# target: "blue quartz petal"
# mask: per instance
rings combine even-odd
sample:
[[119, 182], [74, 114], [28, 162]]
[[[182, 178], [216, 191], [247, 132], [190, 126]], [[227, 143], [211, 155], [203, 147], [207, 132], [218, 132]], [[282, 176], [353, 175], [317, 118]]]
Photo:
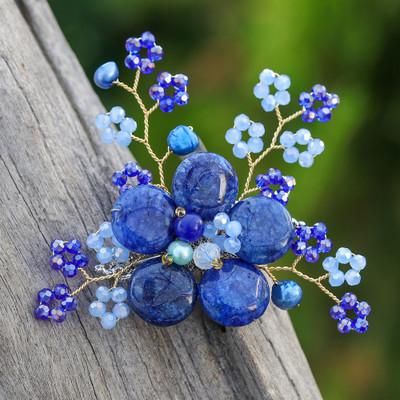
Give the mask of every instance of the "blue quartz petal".
[[131, 278], [128, 294], [128, 300], [132, 310], [147, 322], [159, 326], [169, 326], [177, 324], [188, 317], [193, 310], [197, 297], [197, 285], [192, 274], [187, 268], [174, 264], [167, 266], [163, 265], [160, 257], [143, 262], [134, 271]]
[[253, 265], [238, 259], [223, 260], [223, 265], [221, 269], [212, 269], [205, 271], [199, 284], [199, 297], [204, 309], [210, 318], [221, 325], [226, 326], [244, 326], [261, 317], [265, 311], [269, 303], [270, 297], [270, 292], [268, 283], [262, 272]]
[[229, 213], [231, 220], [235, 220], [240, 222], [242, 226], [242, 232], [240, 236], [241, 248], [237, 255], [245, 261], [256, 264], [266, 264], [277, 260], [283, 256], [289, 249], [294, 236], [294, 231], [291, 216], [285, 207], [277, 201], [266, 197], [262, 195], [258, 195], [241, 201], [234, 206]]
[[176, 171], [173, 180], [173, 197], [176, 205], [184, 208], [201, 216], [204, 221], [209, 221], [219, 212], [227, 211], [234, 204], [238, 191], [238, 181], [236, 173], [228, 161], [216, 154], [205, 152], [193, 154], [180, 163]]
[[122, 193], [113, 207], [112, 218], [112, 228], [114, 235], [119, 243], [128, 249], [135, 252], [143, 254], [156, 254], [166, 249], [169, 244], [173, 239], [173, 226], [175, 206], [173, 201], [165, 191], [151, 185], [139, 185]]

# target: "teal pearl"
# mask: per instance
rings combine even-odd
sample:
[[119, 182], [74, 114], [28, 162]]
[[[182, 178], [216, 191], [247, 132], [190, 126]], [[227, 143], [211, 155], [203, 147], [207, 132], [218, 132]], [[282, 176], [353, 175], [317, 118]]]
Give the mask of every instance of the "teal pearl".
[[168, 136], [167, 141], [169, 147], [174, 154], [182, 156], [190, 153], [194, 151], [198, 148], [199, 144], [199, 139], [196, 133], [191, 129], [187, 126], [179, 125], [170, 132]]
[[185, 265], [189, 264], [192, 260], [193, 256], [193, 250], [190, 244], [184, 241], [176, 240], [169, 245], [167, 251], [168, 255], [172, 257], [174, 263], [178, 265]]

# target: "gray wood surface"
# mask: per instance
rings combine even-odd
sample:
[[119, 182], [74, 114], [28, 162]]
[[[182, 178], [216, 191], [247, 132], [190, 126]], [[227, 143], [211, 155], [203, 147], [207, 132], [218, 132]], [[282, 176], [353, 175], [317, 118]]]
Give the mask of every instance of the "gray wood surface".
[[86, 309], [93, 294], [91, 290], [80, 296], [80, 310], [60, 326], [38, 322], [31, 316], [37, 289], [62, 281], [61, 277], [48, 268], [49, 244], [53, 238], [84, 237], [106, 219], [116, 195], [110, 184], [110, 174], [131, 158], [130, 154], [113, 146], [101, 146], [92, 123], [94, 116], [103, 108], [60, 30], [47, 3], [40, 0], [0, 0], [0, 311], [0, 399], [123, 399], [317, 399], [321, 397], [287, 314], [270, 306], [262, 319], [245, 328], [223, 330], [208, 320], [198, 308], [188, 320], [175, 327], [161, 329], [150, 326], [134, 316], [120, 323], [114, 331], [106, 332], [99, 328], [98, 321], [88, 315]]

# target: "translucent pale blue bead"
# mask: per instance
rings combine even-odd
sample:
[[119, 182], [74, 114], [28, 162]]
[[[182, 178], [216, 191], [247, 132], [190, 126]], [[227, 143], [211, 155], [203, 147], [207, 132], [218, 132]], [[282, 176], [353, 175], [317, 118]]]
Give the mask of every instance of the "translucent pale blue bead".
[[234, 118], [234, 127], [241, 131], [245, 131], [249, 129], [251, 123], [249, 118], [248, 116], [244, 114], [241, 114]]
[[268, 85], [269, 85], [275, 82], [276, 76], [275, 72], [269, 69], [265, 69], [260, 73], [259, 77], [260, 81]]
[[328, 257], [326, 258], [325, 258], [322, 264], [322, 265], [324, 269], [325, 270], [329, 272], [337, 271], [339, 264], [335, 257]]
[[110, 289], [104, 286], [100, 286], [96, 289], [96, 293], [95, 293], [98, 300], [103, 303], [107, 303], [111, 298], [111, 294]]
[[234, 254], [235, 254], [240, 251], [241, 246], [241, 242], [237, 238], [231, 237], [224, 240], [224, 250], [229, 253]]
[[97, 86], [103, 89], [107, 89], [111, 88], [113, 84], [112, 82], [118, 79], [119, 73], [118, 67], [116, 63], [111, 61], [102, 65], [95, 71], [94, 76], [94, 81]]
[[350, 264], [353, 269], [357, 271], [359, 271], [363, 270], [366, 266], [366, 259], [364, 256], [360, 255], [353, 255], [350, 260]]
[[276, 105], [276, 100], [274, 96], [272, 95], [268, 95], [267, 97], [262, 100], [261, 104], [263, 108], [266, 112], [269, 112], [274, 110], [277, 104]]
[[101, 135], [100, 135], [102, 143], [107, 144], [112, 144], [115, 138], [115, 133], [116, 133], [114, 128], [109, 127], [107, 128], [101, 132]]
[[102, 328], [106, 330], [110, 330], [114, 328], [116, 326], [117, 320], [114, 314], [110, 312], [106, 312], [101, 318], [100, 321]]
[[97, 234], [95, 233], [93, 233], [89, 235], [86, 242], [88, 247], [88, 248], [98, 250], [103, 246], [104, 240], [104, 239]]
[[121, 302], [114, 305], [112, 311], [113, 315], [118, 319], [123, 319], [129, 316], [130, 312], [130, 310], [129, 306], [125, 303]]
[[214, 225], [213, 223], [206, 223], [204, 229], [203, 236], [207, 238], [210, 238], [214, 237], [217, 231], [217, 229]]
[[232, 128], [228, 129], [225, 135], [225, 138], [228, 143], [233, 145], [237, 143], [241, 140], [242, 136], [242, 132], [239, 130], [235, 128]]
[[255, 122], [250, 125], [248, 132], [251, 137], [257, 138], [262, 137], [265, 133], [265, 128], [263, 124], [259, 122]]
[[197, 149], [199, 145], [199, 139], [196, 133], [191, 129], [187, 126], [183, 125], [179, 125], [170, 132], [167, 138], [168, 145], [174, 154], [181, 155], [186, 155], [191, 153]]
[[289, 76], [285, 75], [281, 75], [277, 77], [274, 82], [274, 85], [278, 91], [284, 91], [288, 89], [290, 87], [291, 83]]
[[255, 154], [259, 153], [263, 150], [264, 144], [262, 139], [258, 137], [252, 137], [247, 141], [248, 151]]
[[120, 287], [116, 287], [111, 290], [111, 297], [112, 301], [116, 303], [123, 302], [127, 299], [127, 292], [124, 288]]
[[113, 249], [109, 247], [101, 247], [96, 254], [96, 256], [98, 260], [101, 264], [106, 264], [112, 261], [113, 259]]
[[224, 243], [227, 237], [223, 233], [215, 236], [214, 237], [212, 240], [212, 242], [218, 246], [221, 250], [221, 252], [224, 248]]
[[262, 99], [269, 95], [270, 91], [269, 89], [269, 85], [262, 82], [260, 82], [254, 86], [253, 92], [255, 97], [259, 99]]
[[285, 91], [279, 91], [275, 93], [275, 99], [278, 105], [280, 105], [284, 106], [289, 104], [291, 99], [288, 91], [284, 90]]
[[322, 154], [324, 150], [325, 146], [324, 142], [320, 139], [318, 138], [314, 138], [316, 139], [311, 139], [311, 140], [308, 145], [308, 152], [315, 156]]
[[298, 161], [299, 157], [299, 150], [295, 147], [291, 147], [286, 149], [285, 149], [283, 153], [283, 158], [285, 162], [290, 163], [295, 163]]
[[228, 214], [227, 214], [223, 212], [216, 214], [213, 220], [214, 226], [219, 230], [224, 230], [227, 225], [230, 221]]
[[280, 144], [286, 148], [288, 148], [293, 147], [296, 143], [296, 138], [295, 134], [289, 131], [286, 131], [282, 133], [280, 137]]
[[337, 270], [335, 271], [330, 273], [329, 278], [329, 284], [333, 287], [337, 287], [341, 286], [344, 282], [345, 280], [345, 276], [343, 272], [339, 270]]
[[298, 159], [300, 167], [308, 168], [312, 166], [314, 162], [314, 158], [312, 154], [307, 151], [305, 151], [299, 154], [299, 159]]
[[123, 119], [120, 124], [120, 129], [131, 134], [136, 131], [137, 127], [137, 124], [135, 120], [131, 118], [128, 117]]
[[111, 119], [110, 119], [109, 115], [103, 113], [96, 115], [95, 123], [96, 127], [100, 130], [103, 130], [109, 127], [111, 123]]
[[239, 141], [239, 142], [235, 144], [233, 148], [233, 152], [234, 156], [240, 159], [242, 159], [246, 157], [249, 151], [249, 149], [247, 143], [243, 141]]
[[125, 118], [125, 111], [122, 107], [118, 106], [114, 106], [110, 111], [109, 116], [110, 114], [110, 118], [113, 123], [118, 124]]
[[129, 260], [129, 254], [130, 254], [129, 250], [122, 247], [118, 247], [114, 249], [114, 257], [115, 261], [119, 263], [123, 263]]
[[89, 306], [89, 314], [94, 317], [99, 317], [103, 316], [106, 312], [106, 304], [100, 301], [93, 301]]
[[231, 221], [229, 222], [228, 222], [225, 228], [225, 231], [227, 235], [234, 238], [238, 237], [241, 233], [242, 231], [242, 227], [239, 221]]
[[299, 129], [295, 134], [297, 143], [301, 145], [306, 145], [311, 141], [312, 137], [310, 131], [306, 129], [302, 128], [303, 129]]
[[122, 147], [128, 147], [131, 143], [132, 141], [131, 134], [127, 132], [123, 131], [119, 131], [117, 134], [115, 139], [118, 145], [119, 145]]
[[336, 258], [340, 264], [348, 264], [350, 261], [352, 257], [352, 253], [350, 249], [342, 247], [338, 249], [336, 253]]
[[197, 267], [204, 270], [213, 268], [212, 262], [215, 260], [220, 258], [221, 252], [220, 248], [217, 244], [213, 243], [202, 243], [194, 250], [193, 257], [193, 261]]
[[100, 225], [99, 229], [98, 234], [101, 238], [109, 238], [113, 236], [112, 226], [110, 222], [104, 222]]
[[345, 274], [345, 279], [348, 285], [351, 286], [355, 286], [359, 284], [361, 280], [361, 276], [359, 272], [353, 269], [349, 269]]

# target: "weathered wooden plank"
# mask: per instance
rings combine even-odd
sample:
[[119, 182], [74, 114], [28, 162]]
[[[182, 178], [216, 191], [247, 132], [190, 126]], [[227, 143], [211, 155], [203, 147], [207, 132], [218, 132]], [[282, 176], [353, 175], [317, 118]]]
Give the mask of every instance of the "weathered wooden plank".
[[163, 329], [151, 327], [135, 316], [121, 323], [116, 330], [108, 333], [98, 328], [98, 322], [83, 312], [92, 296], [90, 292], [80, 298], [81, 311], [60, 326], [39, 323], [30, 316], [34, 294], [40, 287], [60, 281], [60, 277], [48, 269], [48, 245], [57, 235], [66, 238], [76, 235], [82, 238], [97, 227], [98, 223], [107, 218], [115, 196], [109, 184], [111, 173], [130, 158], [129, 153], [112, 147], [100, 146], [91, 124], [101, 105], [58, 27], [46, 2], [29, 0], [18, 1], [0, 0], [0, 268], [0, 399], [227, 399], [316, 399], [320, 395], [287, 314], [271, 307], [262, 319], [248, 327], [223, 331], [205, 317], [199, 309], [179, 326]]

